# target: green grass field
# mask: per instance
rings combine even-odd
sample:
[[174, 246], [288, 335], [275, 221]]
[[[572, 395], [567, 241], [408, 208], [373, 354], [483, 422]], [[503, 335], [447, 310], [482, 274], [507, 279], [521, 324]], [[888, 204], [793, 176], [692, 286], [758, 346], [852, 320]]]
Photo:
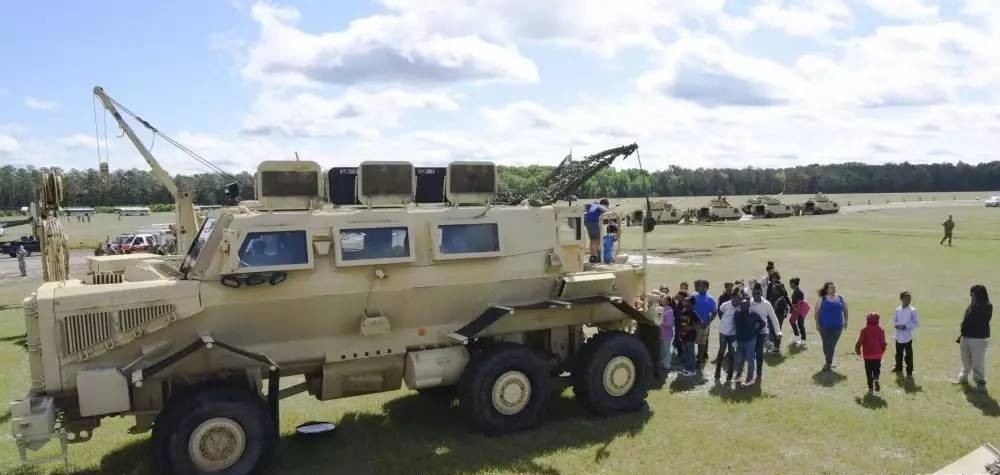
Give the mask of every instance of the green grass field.
[[[611, 419], [592, 418], [575, 404], [569, 390], [555, 401], [546, 424], [536, 430], [497, 439], [471, 434], [460, 419], [457, 409], [407, 390], [321, 403], [303, 394], [282, 402], [282, 437], [269, 474], [560, 474], [745, 473], [750, 474], [931, 473], [985, 441], [1000, 444], [1000, 348], [988, 350], [991, 393], [969, 392], [952, 383], [960, 366], [955, 338], [971, 284], [983, 283], [1000, 296], [1000, 210], [974, 206], [886, 209], [836, 215], [681, 226], [659, 226], [647, 239], [653, 253], [678, 259], [678, 264], [651, 266], [649, 284], [676, 287], [681, 280], [708, 279], [717, 295], [723, 281], [762, 275], [765, 260], [774, 260], [785, 279], [799, 275], [810, 298], [824, 280], [834, 280], [849, 303], [852, 318], [836, 355], [839, 361], [834, 377], [818, 374], [823, 356], [811, 321], [807, 325], [811, 347], [768, 360], [761, 394], [735, 391], [670, 379], [649, 394], [649, 411]], [[890, 318], [899, 290], [910, 289], [923, 320], [914, 343], [917, 369], [914, 385], [898, 383], [890, 373], [892, 349], [885, 355], [882, 397], [866, 398], [863, 365], [851, 352], [865, 312], [878, 311]], [[0, 470], [33, 473], [139, 474], [149, 472], [147, 435], [128, 436], [129, 420], [107, 419], [89, 443], [70, 446], [71, 466], [47, 465], [16, 470], [16, 451], [9, 435], [9, 412], [0, 408]], [[35, 284], [7, 280], [0, 287], [0, 394], [22, 396], [27, 384], [20, 299]], [[337, 433], [329, 439], [304, 440], [290, 434], [297, 423], [317, 419], [337, 422]], [[955, 247], [939, 247], [940, 223], [948, 213], [957, 221]], [[641, 241], [638, 227], [625, 230], [624, 247], [636, 249]], [[150, 222], [166, 221], [155, 215]]]

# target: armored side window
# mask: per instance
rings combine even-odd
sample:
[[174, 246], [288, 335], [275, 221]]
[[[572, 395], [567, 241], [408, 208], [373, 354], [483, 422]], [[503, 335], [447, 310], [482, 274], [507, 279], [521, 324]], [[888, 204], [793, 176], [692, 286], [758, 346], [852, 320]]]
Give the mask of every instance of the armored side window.
[[338, 265], [359, 265], [379, 263], [408, 262], [413, 261], [413, 249], [408, 227], [403, 226], [381, 226], [381, 227], [347, 228], [339, 229]]
[[500, 255], [502, 247], [499, 224], [495, 222], [481, 223], [467, 223], [458, 223], [438, 224], [434, 254], [436, 259], [449, 259], [483, 257], [490, 257]]
[[307, 235], [306, 230], [289, 230], [287, 231], [276, 231], [248, 232], [239, 250], [239, 268], [266, 268], [285, 269], [289, 266], [300, 268], [309, 264], [309, 257]]

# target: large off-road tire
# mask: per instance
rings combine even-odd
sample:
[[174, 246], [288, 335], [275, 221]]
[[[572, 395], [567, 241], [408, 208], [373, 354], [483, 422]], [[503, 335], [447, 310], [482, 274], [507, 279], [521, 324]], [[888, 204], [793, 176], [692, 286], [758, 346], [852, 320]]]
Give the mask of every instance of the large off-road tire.
[[509, 343], [501, 343], [493, 348], [474, 355], [463, 372], [458, 388], [460, 408], [476, 429], [488, 435], [502, 435], [531, 428], [540, 422], [551, 399], [552, 379], [548, 363], [528, 347]]
[[152, 433], [153, 468], [159, 474], [199, 474], [240, 475], [258, 473], [266, 464], [273, 450], [277, 428], [264, 400], [246, 388], [233, 385], [218, 384], [196, 387], [172, 398], [156, 419]]
[[587, 409], [597, 415], [606, 417], [636, 411], [643, 407], [652, 379], [652, 360], [649, 352], [638, 338], [633, 335], [618, 331], [599, 333], [584, 345], [572, 375], [574, 393], [578, 401]]

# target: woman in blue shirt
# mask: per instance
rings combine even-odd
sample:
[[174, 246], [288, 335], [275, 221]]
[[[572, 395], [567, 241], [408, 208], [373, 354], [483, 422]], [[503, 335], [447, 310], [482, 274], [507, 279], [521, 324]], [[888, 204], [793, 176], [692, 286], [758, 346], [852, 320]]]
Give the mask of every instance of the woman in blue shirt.
[[814, 314], [816, 325], [821, 337], [825, 362], [822, 371], [829, 371], [832, 367], [835, 350], [842, 332], [848, 325], [848, 309], [845, 299], [837, 293], [836, 285], [832, 282], [826, 282], [819, 291], [820, 298], [815, 307]]

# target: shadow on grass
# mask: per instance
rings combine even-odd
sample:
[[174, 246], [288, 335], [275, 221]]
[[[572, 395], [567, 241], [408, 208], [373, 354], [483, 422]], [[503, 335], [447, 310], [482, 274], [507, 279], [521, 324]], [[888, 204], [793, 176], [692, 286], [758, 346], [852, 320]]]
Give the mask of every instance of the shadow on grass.
[[11, 420], [12, 415], [10, 409], [6, 409], [1, 415], [0, 413], [0, 424], [4, 424]]
[[964, 383], [962, 389], [968, 402], [973, 406], [981, 411], [985, 416], [992, 417], [1000, 417], [1000, 403], [990, 395], [986, 389], [978, 389]]
[[760, 383], [745, 387], [736, 385], [734, 386], [720, 384], [714, 386], [709, 390], [709, 394], [719, 397], [722, 401], [733, 403], [748, 403], [754, 400], [772, 398], [776, 396], [763, 392]]
[[778, 366], [785, 362], [787, 358], [784, 353], [775, 353], [765, 353], [764, 358], [765, 363], [770, 367]]
[[788, 349], [788, 353], [792, 356], [797, 355], [807, 350], [807, 348], [800, 345], [789, 345]]
[[912, 377], [905, 377], [901, 375], [897, 375], [895, 379], [896, 385], [907, 393], [912, 394], [922, 392], [923, 390], [922, 386], [917, 385]]
[[19, 309], [23, 307], [22, 304], [0, 304], [0, 311], [3, 311], [11, 309]]
[[859, 405], [868, 409], [876, 410], [886, 408], [888, 404], [882, 397], [877, 395], [871, 394], [867, 394], [862, 397], [856, 397], [855, 402]]
[[846, 376], [838, 372], [832, 370], [824, 371], [821, 370], [812, 376], [813, 382], [818, 385], [825, 387], [832, 387], [847, 379]]
[[[151, 449], [145, 441], [137, 441], [119, 448], [102, 457], [99, 466], [85, 469], [78, 469], [70, 464], [66, 464], [57, 466], [52, 464], [20, 466], [7, 473], [14, 475], [40, 475], [44, 474], [59, 475], [104, 475], [108, 474], [127, 475], [139, 475], [152, 473], [153, 471], [150, 465]], [[72, 445], [70, 451], [70, 459], [72, 462]]]
[[[501, 437], [488, 437], [472, 432], [457, 408], [444, 399], [432, 399], [412, 394], [385, 403], [382, 413], [350, 412], [343, 415], [333, 436], [312, 438], [286, 434], [277, 442], [274, 456], [264, 474], [394, 474], [459, 475], [491, 471], [546, 475], [561, 475], [560, 471], [535, 461], [539, 457], [566, 449], [585, 449], [592, 446], [592, 460], [598, 463], [614, 457], [632, 457], [629, 453], [610, 449], [612, 443], [621, 436], [631, 437], [639, 434], [652, 415], [647, 406], [638, 412], [610, 418], [594, 418], [571, 398], [554, 395], [544, 423], [536, 429]], [[146, 439], [122, 447], [104, 456], [97, 468], [74, 472], [71, 465], [54, 473], [82, 475], [150, 473], [150, 448]], [[31, 466], [14, 473], [25, 475], [47, 473]]]
[[698, 375], [693, 376], [679, 376], [672, 381], [669, 386], [669, 391], [672, 393], [684, 392], [693, 390], [707, 382], [708, 380]]
[[19, 335], [15, 335], [0, 337], [0, 342], [10, 342], [26, 350], [26, 334], [21, 334]]

